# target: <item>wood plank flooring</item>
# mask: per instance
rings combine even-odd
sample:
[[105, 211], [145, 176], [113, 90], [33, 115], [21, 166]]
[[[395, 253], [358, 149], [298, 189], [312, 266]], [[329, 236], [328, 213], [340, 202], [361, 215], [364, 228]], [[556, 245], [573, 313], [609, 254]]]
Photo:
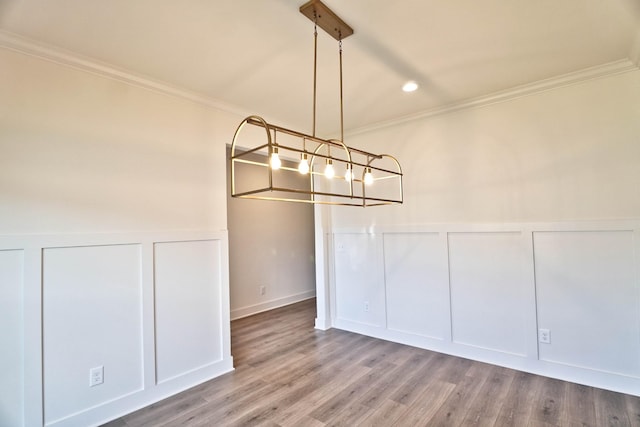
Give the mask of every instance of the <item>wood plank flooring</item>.
[[397, 344], [339, 330], [314, 331], [315, 299], [303, 302], [232, 322], [232, 351], [237, 370], [107, 424], [108, 427], [179, 426], [513, 426], [640, 426], [640, 398], [543, 377]]

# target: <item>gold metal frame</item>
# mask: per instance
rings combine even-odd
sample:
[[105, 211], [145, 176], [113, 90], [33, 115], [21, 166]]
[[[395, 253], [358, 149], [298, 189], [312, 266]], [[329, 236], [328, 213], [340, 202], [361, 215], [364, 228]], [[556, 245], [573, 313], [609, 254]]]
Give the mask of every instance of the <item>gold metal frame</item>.
[[[385, 154], [380, 155], [349, 147], [337, 140], [326, 140], [269, 123], [259, 116], [249, 116], [242, 121], [235, 132], [231, 148], [231, 191], [233, 197], [244, 198], [322, 204], [365, 207], [403, 203], [403, 190], [401, 165], [395, 157]], [[297, 155], [306, 153], [310, 155], [310, 169], [308, 175], [310, 191], [279, 186], [275, 181], [279, 174], [291, 173], [300, 174], [296, 168], [284, 166], [275, 172], [269, 165], [269, 156], [276, 147], [281, 154], [293, 153]], [[342, 164], [349, 168], [354, 176], [344, 190], [345, 184], [338, 181], [345, 181], [344, 177], [336, 177], [335, 180], [344, 191], [336, 191], [333, 184], [334, 189], [326, 191], [316, 189], [315, 177], [324, 177], [323, 173], [314, 170], [315, 160], [319, 159], [330, 159], [337, 164]], [[236, 183], [236, 162], [259, 168], [268, 168], [268, 182], [255, 188], [238, 191]], [[375, 181], [390, 179], [397, 180], [396, 192], [390, 197], [379, 197], [368, 195], [368, 188], [364, 181], [364, 175], [368, 167], [377, 174]], [[243, 129], [247, 125], [265, 128], [266, 143], [244, 150], [238, 149], [238, 141]], [[317, 144], [313, 150], [275, 143], [274, 136], [277, 132], [296, 137], [301, 144], [308, 142]], [[395, 170], [376, 166], [375, 162], [387, 158], [395, 166]], [[343, 157], [326, 155], [322, 152], [330, 147], [338, 148]], [[272, 193], [284, 193], [292, 197], [278, 197]], [[363, 169], [359, 179], [355, 177], [355, 172], [359, 169]], [[249, 158], [252, 153], [260, 155], [259, 160]], [[355, 184], [359, 185], [360, 192], [354, 191]]]
[[[387, 154], [375, 154], [346, 146], [344, 140], [342, 78], [342, 39], [354, 33], [353, 29], [349, 26], [319, 0], [311, 0], [299, 8], [300, 12], [314, 22], [313, 127], [313, 134], [310, 135], [268, 123], [261, 117], [254, 115], [245, 118], [236, 129], [231, 146], [231, 197], [268, 200], [365, 207], [403, 203], [403, 193], [402, 172], [400, 164], [396, 158]], [[317, 138], [316, 133], [316, 89], [317, 53], [317, 25], [339, 42], [340, 86], [340, 140]], [[273, 153], [287, 153], [306, 156], [310, 154], [309, 171], [309, 190], [276, 185], [275, 180], [286, 173], [300, 174], [296, 168], [282, 166], [276, 172], [270, 167], [269, 160]], [[256, 187], [237, 191], [236, 180], [236, 163], [242, 163], [251, 167], [268, 168], [267, 183]], [[330, 190], [316, 190], [316, 177], [325, 176], [313, 169], [316, 158], [324, 159], [329, 163], [343, 164], [350, 175], [333, 179], [324, 179]], [[247, 125], [265, 128], [266, 136], [266, 143], [236, 153], [239, 137], [243, 129]], [[365, 181], [365, 174], [375, 171], [376, 175], [375, 182], [391, 179], [398, 181], [391, 195], [378, 195], [373, 191], [368, 191]], [[295, 138], [302, 148], [276, 143], [276, 133], [286, 134]], [[376, 166], [375, 162], [389, 158], [392, 168]], [[307, 150], [306, 143], [317, 144], [313, 150]], [[355, 177], [356, 168], [363, 169], [359, 179]], [[334, 148], [340, 155], [332, 155], [331, 148]], [[348, 181], [347, 189], [339, 180]], [[354, 183], [360, 184], [354, 189]]]

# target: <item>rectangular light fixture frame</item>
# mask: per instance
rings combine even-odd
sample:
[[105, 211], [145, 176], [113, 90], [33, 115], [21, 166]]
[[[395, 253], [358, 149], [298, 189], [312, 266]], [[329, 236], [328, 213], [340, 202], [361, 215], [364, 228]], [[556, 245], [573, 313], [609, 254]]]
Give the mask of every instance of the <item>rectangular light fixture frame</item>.
[[[243, 120], [236, 130], [231, 147], [231, 197], [334, 205], [368, 207], [403, 203], [403, 193], [402, 172], [399, 162], [392, 156], [385, 154], [376, 154], [350, 147], [337, 140], [327, 140], [268, 123], [259, 116], [249, 116]], [[279, 170], [273, 170], [269, 162], [269, 156], [276, 150], [286, 158], [294, 159], [302, 154], [307, 154], [310, 159], [310, 169], [307, 175], [309, 180], [308, 186], [304, 189], [289, 187], [280, 183], [282, 175], [286, 173], [300, 175], [298, 169], [284, 165]], [[245, 126], [262, 127], [266, 132], [266, 141], [262, 144], [249, 148], [238, 148], [239, 137]], [[252, 182], [248, 185], [239, 185], [237, 175], [238, 164], [267, 171], [264, 182]], [[329, 180], [313, 166], [318, 166], [317, 160], [329, 161], [354, 174], [353, 178], [348, 180], [342, 175]], [[376, 186], [387, 180], [395, 181], [385, 186], [389, 193], [376, 193]], [[287, 145], [275, 142], [277, 133], [290, 136]], [[376, 176], [373, 184], [369, 185], [365, 184], [365, 174], [367, 170]], [[316, 180], [323, 181], [319, 186]]]

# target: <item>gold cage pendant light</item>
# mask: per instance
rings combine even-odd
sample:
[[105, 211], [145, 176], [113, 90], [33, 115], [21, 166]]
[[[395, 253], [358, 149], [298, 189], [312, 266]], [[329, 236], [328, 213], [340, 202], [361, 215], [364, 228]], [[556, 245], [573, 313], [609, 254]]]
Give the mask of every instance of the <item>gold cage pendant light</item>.
[[[375, 154], [348, 146], [344, 144], [342, 64], [342, 40], [354, 33], [348, 25], [319, 0], [311, 0], [300, 7], [300, 12], [314, 22], [313, 120], [313, 127], [311, 135], [289, 129], [269, 123], [259, 116], [249, 116], [242, 121], [235, 132], [231, 146], [231, 193], [233, 197], [268, 200], [365, 207], [403, 203], [402, 169], [398, 160], [389, 154]], [[316, 136], [317, 61], [317, 30], [318, 26], [338, 41], [339, 47], [340, 89], [340, 139], [323, 139]], [[266, 137], [264, 143], [256, 146], [250, 142]], [[248, 134], [241, 144], [241, 134]], [[249, 132], [249, 128], [258, 129]]]

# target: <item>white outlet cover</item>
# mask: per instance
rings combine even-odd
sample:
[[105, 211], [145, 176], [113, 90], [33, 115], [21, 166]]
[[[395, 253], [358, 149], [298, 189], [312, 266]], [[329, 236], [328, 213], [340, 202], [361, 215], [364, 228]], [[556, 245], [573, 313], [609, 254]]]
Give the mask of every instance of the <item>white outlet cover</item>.
[[539, 329], [539, 342], [542, 343], [550, 344], [550, 330], [548, 329], [541, 329], [543, 328]]
[[101, 366], [90, 369], [90, 381], [89, 386], [92, 387], [102, 384], [103, 384], [104, 380], [104, 366]]

